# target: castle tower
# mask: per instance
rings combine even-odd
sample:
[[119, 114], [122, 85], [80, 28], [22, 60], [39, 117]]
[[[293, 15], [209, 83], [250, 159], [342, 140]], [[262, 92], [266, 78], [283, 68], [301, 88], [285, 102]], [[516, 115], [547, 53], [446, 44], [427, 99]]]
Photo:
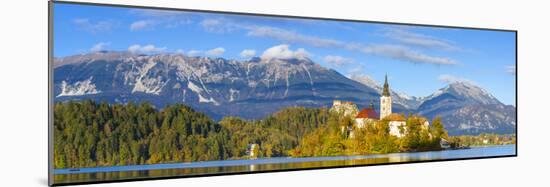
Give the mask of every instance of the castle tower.
[[384, 83], [382, 96], [380, 98], [380, 119], [382, 119], [392, 113], [392, 101], [389, 89], [389, 85], [387, 79], [387, 74], [385, 77], [385, 83]]

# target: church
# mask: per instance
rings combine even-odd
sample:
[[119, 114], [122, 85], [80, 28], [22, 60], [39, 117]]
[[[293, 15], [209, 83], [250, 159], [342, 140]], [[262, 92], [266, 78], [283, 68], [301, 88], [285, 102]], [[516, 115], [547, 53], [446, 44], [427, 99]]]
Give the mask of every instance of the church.
[[[331, 111], [335, 111], [343, 115], [347, 115], [354, 116], [355, 124], [354, 124], [356, 128], [364, 128], [368, 124], [374, 124], [378, 121], [382, 119], [388, 120], [389, 129], [389, 134], [400, 138], [406, 135], [406, 123], [405, 116], [397, 113], [392, 113], [392, 100], [389, 87], [388, 80], [386, 75], [380, 100], [380, 115], [377, 114], [372, 103], [368, 106], [370, 107], [358, 111], [357, 107], [353, 102], [334, 101]], [[429, 128], [429, 124], [428, 120], [424, 118], [419, 118], [422, 124], [422, 128]], [[353, 137], [353, 133], [352, 128], [347, 128], [351, 137]], [[403, 126], [404, 132], [400, 131]]]
[[404, 133], [401, 133], [400, 128], [401, 126], [405, 127], [406, 126], [406, 122], [404, 116], [400, 115], [401, 114], [392, 113], [392, 100], [391, 95], [389, 90], [389, 86], [387, 78], [387, 74], [385, 77], [385, 82], [383, 86], [383, 92], [380, 98], [380, 119], [385, 119], [385, 118], [389, 120], [389, 123], [388, 123], [390, 131], [390, 135], [393, 135], [399, 137], [399, 138], [404, 136]]

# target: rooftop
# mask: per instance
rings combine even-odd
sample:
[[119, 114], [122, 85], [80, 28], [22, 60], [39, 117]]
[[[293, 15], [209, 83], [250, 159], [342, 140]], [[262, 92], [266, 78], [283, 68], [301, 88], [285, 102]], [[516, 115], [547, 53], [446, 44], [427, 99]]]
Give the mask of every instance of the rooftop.
[[385, 119], [387, 119], [391, 121], [405, 121], [405, 119], [404, 115], [395, 113], [393, 113], [389, 115], [384, 118]]
[[357, 114], [355, 118], [365, 118], [374, 119], [378, 119], [379, 116], [378, 115], [374, 109], [370, 108], [366, 108], [364, 109], [363, 109]]

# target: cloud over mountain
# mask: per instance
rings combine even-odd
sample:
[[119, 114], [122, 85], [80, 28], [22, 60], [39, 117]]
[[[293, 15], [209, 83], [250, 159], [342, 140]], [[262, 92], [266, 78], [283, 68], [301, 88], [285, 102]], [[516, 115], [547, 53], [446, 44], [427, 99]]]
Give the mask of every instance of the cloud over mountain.
[[197, 56], [201, 54], [203, 52], [199, 50], [191, 50], [187, 52], [187, 55], [190, 56]]
[[254, 36], [269, 37], [286, 42], [293, 43], [298, 43], [310, 45], [314, 47], [328, 47], [341, 48], [353, 51], [358, 51], [366, 54], [387, 57], [402, 61], [417, 63], [421, 63], [443, 65], [450, 65], [457, 64], [456, 61], [448, 58], [432, 56], [418, 52], [404, 46], [384, 44], [371, 44], [367, 45], [359, 43], [347, 42], [331, 39], [305, 35], [278, 28], [268, 27], [257, 27], [248, 32], [248, 36]]
[[448, 84], [456, 83], [460, 83], [462, 82], [471, 84], [476, 85], [477, 85], [477, 83], [471, 80], [465, 78], [459, 77], [452, 75], [447, 74], [443, 74], [438, 77], [438, 80]]
[[243, 50], [240, 54], [240, 57], [245, 58], [250, 58], [255, 56], [256, 55], [256, 51], [251, 49], [247, 49]]
[[211, 56], [219, 56], [224, 54], [225, 53], [225, 49], [221, 47], [219, 47], [209, 50], [206, 51], [205, 54]]
[[[458, 64], [458, 61], [445, 57], [441, 57], [429, 55], [402, 45], [378, 44], [371, 43], [367, 44], [340, 40], [310, 35], [288, 30], [283, 28], [268, 26], [249, 24], [239, 23], [229, 19], [216, 19], [208, 18], [201, 21], [201, 25], [207, 32], [222, 33], [233, 32], [239, 30], [244, 30], [247, 36], [271, 38], [284, 43], [297, 44], [305, 44], [313, 47], [326, 48], [338, 48], [362, 53], [370, 55], [380, 56], [406, 62], [442, 65], [451, 65]], [[444, 45], [441, 41], [433, 39], [420, 35], [416, 35], [409, 33], [409, 42], [424, 43], [424, 45]], [[417, 39], [411, 39], [410, 36], [415, 36]]]
[[277, 45], [270, 48], [264, 51], [261, 57], [263, 59], [269, 60], [270, 59], [292, 59], [294, 58], [299, 59], [303, 59], [310, 56], [309, 52], [302, 48], [298, 48], [298, 49], [294, 51], [289, 48], [289, 45], [283, 44], [279, 45]]
[[110, 43], [104, 42], [100, 42], [96, 44], [91, 48], [90, 49], [91, 52], [96, 52], [104, 50], [106, 46], [110, 45]]
[[128, 47], [128, 51], [132, 53], [145, 53], [143, 54], [157, 53], [162, 52], [166, 50], [166, 47], [157, 47], [151, 44], [146, 45], [142, 46], [138, 44], [135, 44]]

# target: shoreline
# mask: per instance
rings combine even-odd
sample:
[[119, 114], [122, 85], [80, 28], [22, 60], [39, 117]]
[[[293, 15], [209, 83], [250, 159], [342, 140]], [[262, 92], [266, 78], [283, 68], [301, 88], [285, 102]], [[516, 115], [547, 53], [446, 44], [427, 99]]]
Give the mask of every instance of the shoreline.
[[[456, 151], [469, 150], [467, 149], [442, 149], [444, 150], [433, 151], [411, 152], [402, 152], [382, 154], [357, 155], [337, 156], [300, 157], [268, 157], [252, 159], [226, 160], [219, 160], [190, 162], [170, 163], [154, 164], [136, 165], [116, 166], [106, 166], [83, 168], [74, 168], [54, 169], [54, 175], [77, 174], [107, 172], [126, 172], [148, 170], [171, 169], [191, 169], [198, 168], [221, 167], [244, 166], [270, 164], [283, 164], [302, 163], [313, 162], [336, 161], [358, 160], [362, 159], [397, 158], [403, 158], [402, 155], [409, 155], [409, 159], [415, 159], [421, 155], [440, 152], [451, 151]], [[474, 147], [477, 148], [485, 148], [496, 147], [511, 146], [516, 144], [507, 144], [505, 145], [496, 145], [480, 147]], [[435, 158], [434, 160], [449, 159], [447, 158]], [[249, 162], [247, 163], [240, 163], [242, 162]]]

